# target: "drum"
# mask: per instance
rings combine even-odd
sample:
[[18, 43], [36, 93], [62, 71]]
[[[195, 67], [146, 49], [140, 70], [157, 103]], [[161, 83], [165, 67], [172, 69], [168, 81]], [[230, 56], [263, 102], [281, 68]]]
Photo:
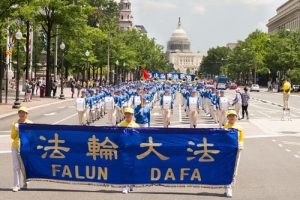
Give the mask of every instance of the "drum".
[[114, 101], [113, 97], [105, 97], [105, 108], [108, 110], [113, 110], [114, 108]]
[[172, 101], [171, 96], [164, 96], [163, 99], [163, 109], [171, 109], [171, 99]]
[[77, 98], [76, 101], [76, 110], [79, 111], [84, 111], [85, 109], [85, 98]]
[[197, 110], [197, 97], [190, 97], [189, 100], [189, 104], [190, 110]]

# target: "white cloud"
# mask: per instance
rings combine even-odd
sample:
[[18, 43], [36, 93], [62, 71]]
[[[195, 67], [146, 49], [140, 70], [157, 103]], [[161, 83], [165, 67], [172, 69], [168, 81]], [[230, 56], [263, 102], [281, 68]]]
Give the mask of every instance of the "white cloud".
[[261, 6], [272, 5], [274, 3], [278, 2], [278, 0], [226, 0], [226, 2], [231, 3], [238, 4], [236, 3], [248, 5], [251, 6]]
[[193, 13], [198, 14], [199, 14], [203, 15], [206, 11], [206, 7], [204, 5], [200, 4], [196, 4], [192, 6], [192, 9]]

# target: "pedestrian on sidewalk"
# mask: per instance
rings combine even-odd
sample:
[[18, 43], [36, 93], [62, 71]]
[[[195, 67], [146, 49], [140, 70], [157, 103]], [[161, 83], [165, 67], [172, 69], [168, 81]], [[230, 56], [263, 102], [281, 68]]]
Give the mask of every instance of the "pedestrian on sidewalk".
[[23, 86], [22, 90], [24, 93], [24, 98], [23, 102], [28, 102], [31, 100], [29, 100], [31, 92], [30, 85], [29, 86], [29, 82], [30, 81], [26, 80]]
[[30, 83], [31, 87], [31, 94], [30, 98], [32, 101], [33, 98], [36, 86], [36, 80], [34, 79], [32, 79]]
[[77, 98], [79, 98], [80, 92], [82, 88], [82, 85], [80, 81], [78, 79], [75, 86], [77, 90]]
[[15, 89], [15, 83], [16, 85], [15, 81], [15, 77], [11, 77], [13, 78], [10, 80], [10, 83], [11, 89]]
[[52, 83], [53, 99], [54, 98], [56, 97], [56, 95], [58, 85], [57, 80], [54, 80]]
[[41, 83], [41, 79], [39, 78], [37, 78], [36, 83], [36, 92], [35, 90], [36, 95], [38, 95], [38, 91], [40, 88]]
[[19, 137], [19, 124], [24, 123], [32, 123], [28, 118], [28, 111], [26, 107], [23, 107], [19, 108], [18, 113], [19, 119], [16, 121], [12, 123], [11, 130], [11, 139], [13, 140], [12, 145], [12, 149], [11, 147], [12, 153], [13, 173], [13, 187], [12, 191], [14, 192], [18, 192], [20, 190], [21, 186], [21, 172], [23, 175], [23, 189], [27, 189], [27, 184], [25, 178], [25, 174], [21, 167], [21, 161], [19, 153], [19, 142], [20, 144]]
[[244, 119], [245, 113], [247, 118], [248, 120], [249, 118], [248, 108], [250, 97], [250, 96], [248, 92], [248, 88], [246, 87], [244, 87], [244, 93], [241, 94], [242, 102], [242, 119]]
[[72, 79], [70, 80], [71, 84], [71, 94], [72, 92], [71, 98], [74, 98], [75, 89], [76, 85], [76, 82]]
[[[243, 150], [244, 146], [244, 134], [243, 130], [241, 126], [237, 124], [238, 118], [237, 113], [234, 111], [236, 110], [229, 110], [227, 113], [227, 117], [228, 123], [222, 128], [229, 129], [234, 129], [238, 130], [238, 147], [239, 151], [238, 152], [237, 160], [235, 168], [234, 176], [236, 176], [240, 158], [240, 151]], [[233, 194], [232, 189], [232, 184], [225, 186], [225, 195], [228, 197], [232, 197]]]

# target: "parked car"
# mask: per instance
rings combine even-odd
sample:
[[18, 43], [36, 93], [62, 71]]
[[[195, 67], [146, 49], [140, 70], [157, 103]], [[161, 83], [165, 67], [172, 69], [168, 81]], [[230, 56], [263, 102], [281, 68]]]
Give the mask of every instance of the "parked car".
[[233, 83], [231, 83], [229, 87], [231, 90], [236, 90], [238, 88], [237, 84]]
[[255, 92], [260, 92], [260, 88], [258, 84], [252, 84], [250, 90], [250, 92], [257, 91]]
[[299, 92], [300, 90], [300, 85], [293, 85], [292, 88], [292, 92]]

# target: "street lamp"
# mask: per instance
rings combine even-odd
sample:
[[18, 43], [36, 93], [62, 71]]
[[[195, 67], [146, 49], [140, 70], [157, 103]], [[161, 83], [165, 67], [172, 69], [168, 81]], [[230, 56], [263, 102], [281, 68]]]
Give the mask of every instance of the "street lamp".
[[63, 74], [64, 70], [64, 53], [65, 47], [66, 47], [64, 43], [63, 42], [60, 44], [60, 48], [62, 52], [62, 56], [61, 67], [61, 93], [59, 99], [60, 99], [64, 100], [65, 98], [64, 94], [63, 93], [64, 87], [64, 83], [63, 79], [64, 77], [64, 72]]
[[87, 58], [86, 64], [87, 68], [87, 78], [89, 82], [90, 79], [90, 73], [89, 64], [89, 60], [90, 52], [87, 50], [85, 53], [85, 54]]
[[119, 72], [120, 72], [119, 67], [119, 62], [117, 59], [116, 64], [116, 66], [115, 71], [118, 72], [113, 75], [114, 76], [115, 84], [118, 84], [119, 82], [119, 80], [120, 74], [116, 74]]
[[21, 39], [23, 35], [22, 34], [20, 30], [18, 30], [18, 33], [17, 31], [15, 38], [16, 36], [17, 44], [17, 68], [16, 85], [16, 98], [14, 103], [13, 108], [20, 108], [20, 104], [21, 104], [19, 100], [19, 87], [20, 73], [19, 56], [19, 42]]

